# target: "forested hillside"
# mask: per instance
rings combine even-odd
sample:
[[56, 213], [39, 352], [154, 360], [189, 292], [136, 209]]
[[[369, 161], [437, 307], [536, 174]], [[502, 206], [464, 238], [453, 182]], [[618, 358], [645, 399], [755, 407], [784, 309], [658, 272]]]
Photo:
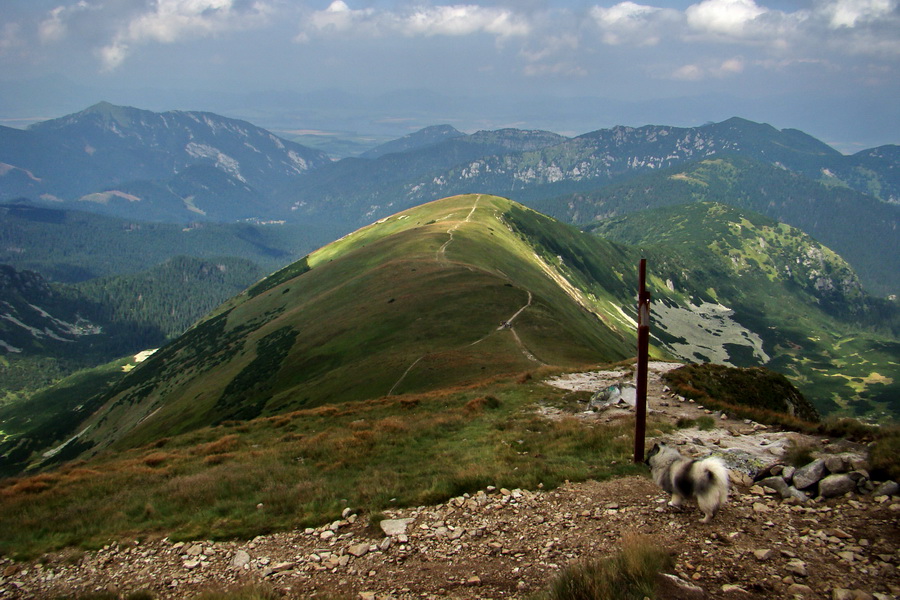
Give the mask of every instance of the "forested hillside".
[[192, 256], [200, 258], [228, 256], [249, 259], [270, 272], [339, 236], [338, 230], [321, 227], [313, 229], [294, 224], [259, 225], [247, 223], [222, 224], [210, 223], [196, 223], [185, 225], [157, 223], [99, 215], [88, 212], [48, 208], [25, 202], [0, 204], [0, 263], [39, 272], [48, 279], [61, 282], [79, 282], [94, 278], [133, 273], [148, 269], [178, 255]]

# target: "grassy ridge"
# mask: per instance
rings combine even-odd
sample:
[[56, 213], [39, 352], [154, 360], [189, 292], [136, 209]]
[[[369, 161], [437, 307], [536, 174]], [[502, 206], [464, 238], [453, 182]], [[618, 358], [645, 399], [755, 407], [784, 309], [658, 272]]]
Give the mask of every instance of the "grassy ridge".
[[[575, 366], [624, 358], [632, 351], [626, 337], [614, 332], [564, 289], [521, 234], [504, 221], [513, 203], [492, 196], [470, 195], [428, 204], [364, 228], [308, 256], [300, 269], [278, 273], [219, 308], [215, 315], [141, 365], [92, 422], [85, 440], [102, 446], [120, 437], [119, 449], [236, 417], [220, 408], [230, 382], [242, 378], [240, 402], [255, 406], [249, 416], [265, 416], [327, 404], [361, 400], [391, 393], [416, 393], [514, 373], [543, 364]], [[266, 370], [265, 382], [255, 386], [252, 376], [270, 335], [287, 327], [296, 340]], [[520, 312], [515, 334], [499, 325]]]

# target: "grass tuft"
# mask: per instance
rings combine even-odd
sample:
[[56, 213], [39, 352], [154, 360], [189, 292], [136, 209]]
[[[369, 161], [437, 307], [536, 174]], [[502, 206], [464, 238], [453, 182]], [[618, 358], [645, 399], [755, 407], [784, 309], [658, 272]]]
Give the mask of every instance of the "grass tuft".
[[535, 600], [640, 600], [656, 597], [658, 575], [674, 565], [673, 557], [661, 548], [658, 542], [647, 537], [628, 534], [623, 538], [620, 551], [611, 557], [603, 559], [582, 561], [569, 566], [560, 573], [552, 583], [548, 591], [538, 596]]

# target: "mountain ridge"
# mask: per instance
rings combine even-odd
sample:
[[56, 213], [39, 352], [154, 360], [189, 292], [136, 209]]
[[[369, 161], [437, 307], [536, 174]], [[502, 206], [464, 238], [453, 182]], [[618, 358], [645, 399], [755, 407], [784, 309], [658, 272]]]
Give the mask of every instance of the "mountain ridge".
[[[785, 225], [723, 205], [697, 204], [689, 208], [710, 218], [705, 236], [722, 247], [673, 251], [673, 244], [641, 250], [593, 237], [509, 200], [475, 193], [443, 199], [380, 220], [322, 248], [235, 296], [128, 374], [104, 400], [105, 407], [83, 425], [75, 447], [91, 454], [105, 447], [122, 449], [204, 426], [361, 401], [423, 393], [551, 366], [568, 369], [629, 358], [633, 351], [636, 283], [630, 276], [642, 254], [652, 261], [654, 355], [748, 366], [763, 364], [781, 371], [815, 392], [814, 403], [823, 412], [858, 410], [859, 414], [899, 410], [890, 400], [894, 385], [883, 369], [900, 345], [888, 337], [869, 331], [828, 308], [829, 299], [868, 311], [865, 297], [847, 264], [801, 233]], [[784, 267], [805, 256], [810, 262], [787, 272]], [[852, 346], [858, 359], [852, 365], [842, 358]], [[832, 376], [835, 369], [846, 374], [848, 385]], [[811, 329], [820, 332], [820, 342], [809, 339]]]

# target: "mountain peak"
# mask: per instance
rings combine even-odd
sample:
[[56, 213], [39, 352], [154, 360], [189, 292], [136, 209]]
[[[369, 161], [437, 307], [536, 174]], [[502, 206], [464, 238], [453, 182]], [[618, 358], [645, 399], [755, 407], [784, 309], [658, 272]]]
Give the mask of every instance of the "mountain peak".
[[361, 155], [361, 157], [372, 159], [389, 154], [407, 152], [434, 145], [446, 140], [464, 136], [464, 134], [448, 124], [429, 126], [395, 140], [386, 143], [371, 149]]

